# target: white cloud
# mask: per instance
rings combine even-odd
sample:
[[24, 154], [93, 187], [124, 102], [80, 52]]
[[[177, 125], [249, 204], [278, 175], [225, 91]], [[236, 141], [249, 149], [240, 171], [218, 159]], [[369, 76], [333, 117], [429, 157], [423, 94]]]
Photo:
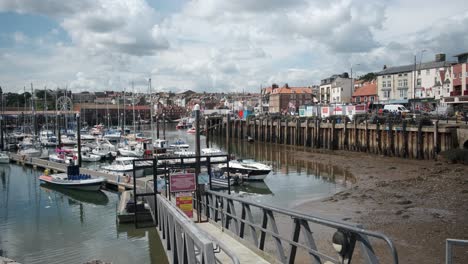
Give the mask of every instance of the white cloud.
[[[180, 11], [163, 17], [143, 0], [110, 0], [80, 1], [71, 5], [68, 1], [46, 1], [20, 0], [0, 3], [0, 10], [45, 15], [55, 19], [70, 37], [71, 43], [65, 43], [55, 37], [30, 38], [19, 31], [11, 36], [16, 43], [27, 42], [35, 46], [29, 51], [0, 48], [0, 57], [7, 62], [0, 66], [0, 78], [10, 86], [22, 86], [26, 82], [63, 86], [67, 85], [77, 90], [124, 89], [133, 81], [138, 90], [145, 90], [148, 78], [152, 78], [154, 87], [159, 90], [183, 91], [187, 89], [213, 91], [258, 91], [259, 86], [267, 86], [274, 82], [294, 86], [311, 85], [330, 75], [347, 71], [354, 65], [353, 72], [363, 73], [380, 70], [384, 64], [394, 65], [411, 63], [415, 54], [422, 49], [428, 49], [423, 58], [432, 59], [433, 53], [444, 52], [450, 54], [466, 51], [468, 12], [462, 10], [448, 18], [439, 19], [456, 10], [459, 3], [441, 3], [431, 0], [426, 5], [424, 1], [380, 0], [373, 1], [357, 0], [309, 1], [258, 0], [221, 1], [215, 0], [193, 0], [184, 4]], [[49, 35], [58, 36], [56, 29]], [[417, 12], [418, 6], [425, 12]]]

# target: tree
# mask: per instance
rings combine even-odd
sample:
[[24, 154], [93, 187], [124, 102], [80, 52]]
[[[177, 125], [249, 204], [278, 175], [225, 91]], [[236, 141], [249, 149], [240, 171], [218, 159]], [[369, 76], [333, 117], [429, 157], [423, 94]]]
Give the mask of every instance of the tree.
[[377, 77], [375, 73], [371, 72], [368, 73], [359, 77], [359, 80], [366, 81], [364, 82], [369, 82], [376, 79]]

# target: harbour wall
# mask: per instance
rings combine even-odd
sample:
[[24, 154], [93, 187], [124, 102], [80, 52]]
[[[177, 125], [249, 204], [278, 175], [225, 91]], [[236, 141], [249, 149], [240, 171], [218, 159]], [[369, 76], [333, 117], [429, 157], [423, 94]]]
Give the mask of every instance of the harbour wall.
[[205, 131], [208, 141], [211, 136], [217, 136], [242, 139], [249, 139], [261, 142], [308, 147], [315, 149], [342, 150], [364, 152], [387, 156], [416, 159], [436, 159], [440, 152], [462, 147], [468, 138], [461, 138], [461, 135], [467, 135], [468, 128], [461, 128], [456, 125], [443, 124], [435, 121], [433, 125], [425, 126], [421, 123], [410, 125], [407, 121], [397, 124], [390, 122], [378, 124], [350, 122], [346, 123], [325, 122], [319, 119], [288, 119], [258, 118], [251, 120], [229, 120], [225, 117], [210, 117], [205, 119]]

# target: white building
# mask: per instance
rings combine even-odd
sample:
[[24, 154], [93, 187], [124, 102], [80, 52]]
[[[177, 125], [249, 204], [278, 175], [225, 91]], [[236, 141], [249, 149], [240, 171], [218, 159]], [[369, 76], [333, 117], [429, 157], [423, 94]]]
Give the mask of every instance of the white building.
[[319, 90], [320, 94], [319, 99], [320, 103], [346, 103], [351, 102], [352, 93], [354, 89], [353, 88], [352, 81], [349, 77], [348, 73], [344, 73], [340, 75], [332, 75], [331, 77], [321, 80], [321, 82]]
[[436, 61], [427, 62], [416, 64], [392, 67], [386, 68], [384, 65], [384, 70], [378, 73], [377, 82], [379, 101], [383, 103], [408, 103], [408, 99], [434, 99], [438, 100], [445, 96], [448, 96], [451, 90], [452, 77], [451, 72], [451, 65], [454, 63], [445, 61], [445, 54], [436, 54]]

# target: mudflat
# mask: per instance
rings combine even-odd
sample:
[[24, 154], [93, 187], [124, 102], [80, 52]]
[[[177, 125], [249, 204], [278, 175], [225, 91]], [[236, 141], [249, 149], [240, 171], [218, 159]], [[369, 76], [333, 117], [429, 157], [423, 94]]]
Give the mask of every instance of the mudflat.
[[[344, 168], [354, 175], [356, 182], [347, 189], [335, 194], [331, 197], [317, 201], [307, 201], [299, 205], [295, 209], [301, 211], [313, 212], [336, 219], [362, 224], [367, 229], [380, 232], [386, 235], [395, 243], [398, 253], [400, 263], [445, 263], [445, 242], [446, 238], [468, 239], [468, 165], [450, 164], [444, 161], [424, 160], [412, 160], [380, 156], [372, 154], [344, 151], [321, 151], [315, 152], [291, 151], [297, 160], [313, 160], [320, 163], [335, 165]], [[468, 263], [468, 247], [454, 249], [454, 263]], [[389, 263], [389, 259], [383, 259], [380, 263]]]

